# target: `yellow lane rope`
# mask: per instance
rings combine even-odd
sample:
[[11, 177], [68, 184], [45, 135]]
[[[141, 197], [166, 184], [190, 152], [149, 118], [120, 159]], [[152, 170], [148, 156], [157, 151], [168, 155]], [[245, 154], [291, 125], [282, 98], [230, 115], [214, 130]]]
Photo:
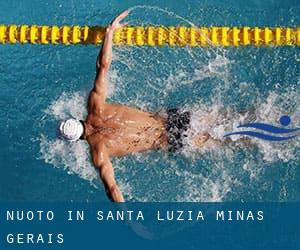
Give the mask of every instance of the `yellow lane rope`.
[[[151, 26], [145, 27], [137, 26], [135, 27], [127, 27], [115, 32], [114, 39], [114, 44], [119, 45], [152, 46], [189, 46], [193, 47], [198, 46], [243, 46], [247, 45], [260, 46], [300, 46], [300, 27], [206, 27], [185, 27], [181, 26], [177, 27]], [[0, 25], [0, 44], [12, 44], [19, 43], [23, 44], [27, 43], [36, 44], [62, 44], [66, 45], [85, 44], [99, 44], [103, 42], [105, 31], [105, 27], [93, 26], [95, 27], [83, 26], [48, 26], [26, 25]]]

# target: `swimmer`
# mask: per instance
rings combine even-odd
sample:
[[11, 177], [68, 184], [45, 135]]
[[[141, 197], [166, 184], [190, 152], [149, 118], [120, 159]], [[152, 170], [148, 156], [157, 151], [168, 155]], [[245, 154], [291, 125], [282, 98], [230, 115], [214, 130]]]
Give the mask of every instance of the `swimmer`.
[[[132, 153], [150, 150], [167, 150], [171, 152], [176, 152], [182, 150], [184, 135], [189, 128], [191, 116], [189, 112], [182, 112], [178, 109], [168, 109], [166, 118], [156, 114], [114, 103], [110, 103], [106, 101], [107, 93], [107, 78], [112, 60], [112, 52], [113, 36], [115, 31], [126, 26], [129, 23], [120, 23], [130, 12], [125, 11], [113, 20], [106, 30], [104, 42], [96, 61], [96, 75], [93, 88], [89, 94], [88, 103], [88, 115], [84, 121], [71, 118], [60, 122], [58, 130], [59, 132], [59, 137], [67, 141], [74, 142], [80, 139], [87, 141], [89, 145], [93, 163], [96, 169], [98, 170], [108, 196], [113, 202], [124, 202], [123, 196], [116, 182], [114, 175], [114, 171], [110, 158], [124, 156]], [[194, 140], [195, 146], [202, 147], [210, 138], [209, 133], [205, 133], [195, 136]]]

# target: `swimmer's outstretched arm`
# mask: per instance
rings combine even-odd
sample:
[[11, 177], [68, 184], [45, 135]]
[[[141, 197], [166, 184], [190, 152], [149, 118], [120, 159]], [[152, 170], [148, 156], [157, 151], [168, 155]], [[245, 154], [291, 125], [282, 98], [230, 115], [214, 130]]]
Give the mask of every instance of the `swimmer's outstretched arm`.
[[94, 149], [92, 153], [92, 157], [95, 167], [99, 170], [100, 178], [101, 178], [106, 190], [107, 194], [111, 201], [116, 202], [124, 202], [124, 199], [122, 194], [116, 182], [114, 175], [114, 170], [112, 165], [108, 154], [106, 148], [104, 144], [100, 144], [102, 145], [99, 145]]
[[103, 101], [105, 101], [107, 93], [107, 75], [111, 64], [112, 58], [112, 48], [113, 38], [114, 32], [118, 29], [122, 28], [128, 24], [126, 23], [119, 23], [130, 13], [127, 11], [125, 11], [115, 18], [107, 28], [106, 30], [104, 42], [96, 61], [96, 76], [94, 84], [94, 91], [103, 98]]

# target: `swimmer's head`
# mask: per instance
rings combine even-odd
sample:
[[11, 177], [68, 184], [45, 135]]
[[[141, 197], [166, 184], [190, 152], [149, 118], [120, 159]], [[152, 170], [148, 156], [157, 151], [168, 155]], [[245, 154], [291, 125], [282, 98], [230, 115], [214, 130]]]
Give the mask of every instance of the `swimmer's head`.
[[58, 130], [58, 135], [61, 139], [72, 142], [76, 141], [80, 139], [84, 132], [84, 126], [82, 122], [76, 119], [70, 118], [71, 119], [64, 120], [59, 123]]

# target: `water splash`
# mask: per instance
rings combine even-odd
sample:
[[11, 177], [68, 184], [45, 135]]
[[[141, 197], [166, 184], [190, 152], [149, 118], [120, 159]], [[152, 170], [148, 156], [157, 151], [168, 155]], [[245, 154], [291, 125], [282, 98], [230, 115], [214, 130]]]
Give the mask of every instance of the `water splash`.
[[67, 145], [67, 143], [61, 140], [49, 140], [45, 135], [41, 135], [40, 142], [40, 150], [41, 158], [47, 163], [52, 165], [56, 167], [60, 167], [67, 171], [68, 174], [75, 174], [95, 185], [93, 181], [97, 179], [98, 175], [91, 163], [89, 155], [89, 149], [87, 144], [83, 142], [79, 142]]
[[[183, 153], [185, 157], [179, 161], [169, 156], [165, 153], [140, 153], [127, 157], [113, 160], [117, 178], [123, 192], [128, 200], [149, 201], [165, 200], [188, 201], [220, 201], [226, 199], [227, 195], [231, 193], [233, 185], [241, 185], [238, 177], [232, 172], [237, 171], [236, 164], [237, 150], [242, 149], [247, 157], [239, 162], [241, 166], [238, 170], [241, 176], [248, 172], [252, 180], [257, 180], [267, 162], [284, 161], [300, 161], [297, 151], [300, 146], [300, 139], [290, 144], [273, 144], [253, 139], [250, 143], [256, 146], [261, 153], [255, 153], [252, 148], [236, 139], [236, 144], [224, 144], [223, 134], [235, 125], [250, 118], [249, 113], [243, 114], [231, 111], [229, 116], [223, 112], [223, 105], [219, 103], [211, 105], [200, 103], [192, 107], [183, 108], [192, 111], [192, 121], [188, 139]], [[64, 169], [70, 173], [74, 173], [93, 184], [98, 178], [89, 158], [89, 149], [85, 142], [70, 144], [57, 139], [52, 140], [42, 135], [40, 141], [41, 157], [45, 162]], [[85, 109], [84, 97], [80, 97], [79, 92], [71, 95], [65, 94], [60, 98], [52, 103], [46, 112], [56, 118], [63, 118], [70, 114], [78, 114]], [[274, 106], [279, 95], [270, 94], [266, 102], [258, 104], [255, 115], [257, 119], [261, 118], [276, 119], [276, 114], [271, 117], [260, 116], [267, 106], [272, 108], [271, 112], [275, 114], [280, 111], [280, 106]], [[208, 131], [216, 141], [209, 141], [205, 146], [199, 149], [191, 142], [195, 135]], [[161, 179], [169, 180], [155, 187], [147, 190], [147, 181], [151, 187], [152, 180], [158, 182]], [[173, 184], [177, 186], [175, 197], [171, 195], [167, 199], [163, 192], [174, 192]], [[199, 166], [213, 167], [206, 173], [199, 172]], [[250, 160], [255, 155], [261, 154], [262, 158], [260, 162]], [[293, 116], [297, 115], [300, 111], [298, 107], [294, 112]], [[295, 95], [295, 101], [300, 101], [300, 95]], [[147, 175], [147, 180], [142, 177]], [[160, 162], [164, 162], [163, 167]], [[163, 187], [163, 191], [159, 190]]]
[[[122, 103], [155, 112], [162, 111], [168, 107], [181, 107], [192, 112], [192, 123], [183, 153], [180, 155], [170, 156], [162, 152], [150, 152], [134, 154], [127, 157], [112, 159], [118, 183], [127, 200], [134, 201], [215, 201], [238, 200], [263, 200], [267, 198], [259, 195], [264, 191], [269, 189], [271, 184], [264, 176], [266, 167], [287, 162], [294, 168], [300, 160], [299, 152], [300, 142], [297, 138], [293, 143], [274, 144], [254, 139], [245, 143], [241, 141], [241, 136], [234, 136], [230, 143], [225, 142], [223, 136], [241, 123], [264, 121], [275, 123], [283, 113], [288, 113], [299, 128], [300, 120], [300, 94], [297, 88], [299, 81], [295, 83], [288, 80], [276, 84], [273, 72], [284, 63], [284, 57], [290, 58], [290, 52], [279, 51], [280, 57], [276, 58], [276, 62], [271, 64], [273, 57], [263, 56], [250, 48], [248, 53], [243, 50], [206, 49], [172, 48], [123, 47], [114, 49], [114, 57], [109, 82], [109, 101]], [[63, 169], [93, 183], [98, 182], [97, 174], [91, 164], [87, 144], [83, 141], [71, 146], [47, 134], [40, 137], [40, 158], [52, 165]], [[52, 102], [45, 111], [44, 127], [53, 127], [58, 120], [71, 116], [83, 119], [86, 114], [86, 100], [88, 89], [85, 93], [73, 92], [66, 93]], [[192, 141], [195, 136], [208, 131], [212, 139], [203, 148], [196, 148]], [[261, 73], [267, 79], [261, 87], [251, 76], [257, 77]], [[175, 19], [185, 21], [179, 17], [169, 13]], [[157, 12], [166, 14], [164, 10]], [[256, 65], [256, 60], [261, 63]]]

